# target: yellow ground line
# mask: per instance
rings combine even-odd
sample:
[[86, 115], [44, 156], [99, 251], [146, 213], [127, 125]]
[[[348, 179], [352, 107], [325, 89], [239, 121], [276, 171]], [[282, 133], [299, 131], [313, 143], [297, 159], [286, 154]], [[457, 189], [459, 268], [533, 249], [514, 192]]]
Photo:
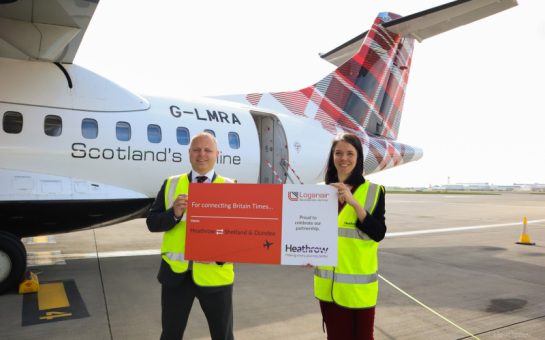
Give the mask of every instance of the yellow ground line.
[[49, 240], [48, 236], [34, 236], [36, 237], [32, 237], [32, 242], [37, 244], [42, 243], [48, 243], [49, 241]]
[[463, 328], [452, 321], [443, 316], [434, 310], [407, 293], [397, 286], [379, 274], [379, 277], [391, 286], [412, 300], [418, 304], [439, 317], [457, 328], [473, 338], [476, 339], [480, 340], [480, 338], [479, 338]]
[[38, 300], [39, 310], [46, 310], [58, 308], [68, 307], [70, 306], [68, 298], [65, 291], [63, 282], [57, 282], [55, 283], [51, 283], [41, 284], [37, 296]]

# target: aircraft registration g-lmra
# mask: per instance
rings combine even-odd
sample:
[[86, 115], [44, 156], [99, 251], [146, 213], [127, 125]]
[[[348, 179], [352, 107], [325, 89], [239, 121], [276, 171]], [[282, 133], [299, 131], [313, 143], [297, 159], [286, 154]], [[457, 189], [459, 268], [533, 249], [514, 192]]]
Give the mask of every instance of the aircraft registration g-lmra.
[[144, 217], [164, 178], [189, 168], [188, 147], [191, 136], [206, 129], [217, 137], [221, 152], [217, 167], [218, 171], [243, 183], [315, 183], [320, 180], [332, 138], [339, 132], [347, 131], [358, 135], [365, 150], [365, 173], [369, 174], [420, 159], [422, 150], [397, 141], [405, 92], [411, 64], [414, 43], [517, 5], [516, 0], [462, 0], [449, 3], [404, 17], [388, 12], [379, 14], [369, 30], [320, 57], [338, 66], [335, 70], [314, 84], [296, 91], [256, 93], [190, 101], [179, 98], [143, 98], [88, 70], [72, 63], [98, 2], [89, 0], [0, 0], [0, 113], [2, 117], [0, 135], [0, 291], [15, 287], [21, 280], [26, 269], [26, 251], [20, 238], [104, 226], [139, 217]]

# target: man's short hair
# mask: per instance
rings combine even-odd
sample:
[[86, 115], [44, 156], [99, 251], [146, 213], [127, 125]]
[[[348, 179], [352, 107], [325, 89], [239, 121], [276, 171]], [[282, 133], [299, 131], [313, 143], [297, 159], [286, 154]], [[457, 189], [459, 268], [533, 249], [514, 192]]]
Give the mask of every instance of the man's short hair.
[[190, 143], [190, 147], [192, 144], [194, 139], [195, 140], [197, 138], [207, 136], [205, 137], [210, 137], [213, 141], [217, 149], [218, 146], [217, 141], [215, 137], [215, 136], [208, 132], [204, 131], [199, 133], [198, 133], [192, 137]]

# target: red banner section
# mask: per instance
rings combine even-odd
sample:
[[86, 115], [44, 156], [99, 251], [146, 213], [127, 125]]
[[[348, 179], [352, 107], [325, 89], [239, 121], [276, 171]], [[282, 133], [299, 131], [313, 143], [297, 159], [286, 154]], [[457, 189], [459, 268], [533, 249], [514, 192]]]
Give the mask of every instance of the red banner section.
[[250, 263], [281, 264], [282, 204], [282, 192], [283, 188], [281, 184], [190, 184], [188, 198], [186, 244], [185, 258], [190, 260], [227, 262]]

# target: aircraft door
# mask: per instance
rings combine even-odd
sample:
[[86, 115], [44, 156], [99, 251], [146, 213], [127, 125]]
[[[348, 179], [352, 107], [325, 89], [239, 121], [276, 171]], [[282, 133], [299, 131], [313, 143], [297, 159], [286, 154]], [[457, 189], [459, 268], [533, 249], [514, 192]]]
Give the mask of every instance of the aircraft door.
[[256, 124], [260, 142], [260, 168], [259, 183], [285, 183], [287, 175], [288, 153], [287, 141], [285, 133], [280, 121], [275, 116], [252, 112], [253, 117]]

